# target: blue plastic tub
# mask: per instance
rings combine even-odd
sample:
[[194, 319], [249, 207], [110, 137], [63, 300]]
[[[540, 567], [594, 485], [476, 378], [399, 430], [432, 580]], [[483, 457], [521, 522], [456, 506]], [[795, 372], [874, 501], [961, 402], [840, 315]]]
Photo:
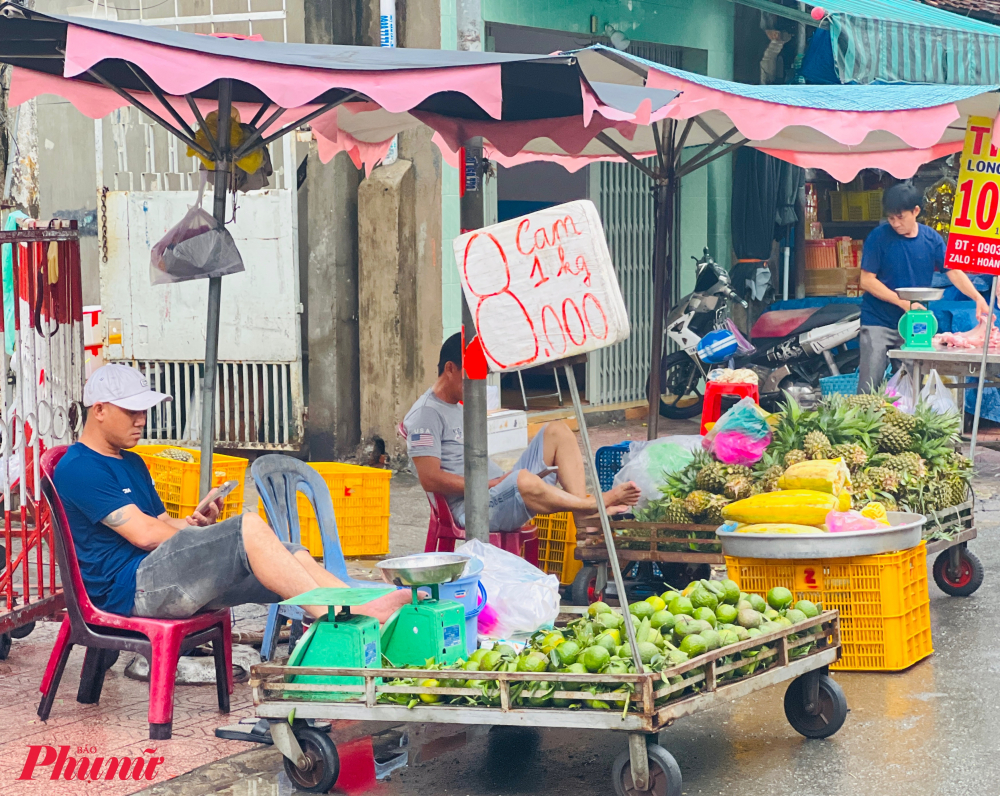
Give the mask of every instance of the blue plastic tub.
[[479, 559], [473, 559], [469, 568], [473, 573], [463, 578], [449, 583], [439, 585], [439, 594], [441, 599], [451, 599], [462, 603], [466, 611], [466, 644], [468, 655], [476, 650], [478, 642], [478, 616], [487, 600], [487, 594], [484, 586], [479, 580], [479, 574], [484, 566]]

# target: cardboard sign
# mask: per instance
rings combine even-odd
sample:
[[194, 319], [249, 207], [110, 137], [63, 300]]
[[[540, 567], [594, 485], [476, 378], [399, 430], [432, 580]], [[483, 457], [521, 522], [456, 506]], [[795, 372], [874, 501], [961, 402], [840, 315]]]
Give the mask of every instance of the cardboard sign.
[[1000, 274], [1000, 153], [991, 140], [993, 119], [986, 117], [969, 117], [961, 160], [960, 171], [945, 259], [945, 267], [958, 270], [995, 275]]
[[557, 206], [461, 235], [453, 243], [460, 277], [490, 371], [511, 371], [531, 367], [616, 344], [629, 336], [629, 322], [597, 210], [591, 201], [581, 200]]

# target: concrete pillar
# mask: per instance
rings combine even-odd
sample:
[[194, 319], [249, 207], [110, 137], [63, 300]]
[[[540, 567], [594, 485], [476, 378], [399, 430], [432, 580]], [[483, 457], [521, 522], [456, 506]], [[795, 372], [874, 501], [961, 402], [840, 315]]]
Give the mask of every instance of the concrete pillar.
[[405, 443], [398, 439], [394, 430], [423, 388], [423, 367], [419, 328], [421, 315], [418, 300], [418, 272], [416, 211], [417, 193], [416, 169], [409, 160], [399, 159], [393, 164], [375, 169], [358, 189], [359, 317], [361, 430], [366, 443], [381, 439], [391, 462], [400, 463], [405, 455]]
[[[313, 142], [308, 155], [304, 219], [300, 217], [300, 226], [306, 226], [306, 245], [302, 251], [307, 320], [307, 398], [308, 406], [307, 441], [310, 459], [317, 461], [345, 458], [354, 452], [361, 439], [360, 411], [357, 270], [358, 266], [357, 243], [358, 185], [362, 176], [345, 154], [338, 155], [329, 164], [321, 164]], [[306, 43], [371, 45], [377, 42], [377, 1], [363, 0], [304, 0], [304, 30]]]

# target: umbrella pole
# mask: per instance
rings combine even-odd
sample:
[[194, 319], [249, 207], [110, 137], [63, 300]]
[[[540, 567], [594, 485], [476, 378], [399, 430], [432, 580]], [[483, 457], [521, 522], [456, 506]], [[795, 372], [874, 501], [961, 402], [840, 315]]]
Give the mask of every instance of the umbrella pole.
[[655, 210], [653, 306], [650, 373], [648, 389], [648, 405], [647, 438], [651, 440], [656, 439], [658, 434], [661, 371], [663, 347], [663, 325], [667, 292], [668, 246], [673, 237], [673, 219], [674, 179], [673, 170], [668, 164], [668, 177], [656, 186], [656, 206]]
[[998, 277], [994, 276], [992, 280], [989, 310], [987, 317], [986, 331], [978, 381], [969, 458], [974, 464], [982, 399], [987, 368], [987, 360], [992, 330], [997, 289]]
[[[202, 399], [200, 478], [199, 497], [204, 497], [212, 487], [212, 463], [214, 436], [221, 298], [222, 277], [213, 277], [209, 281], [205, 365], [201, 395]], [[231, 79], [223, 79], [219, 81], [218, 102], [218, 151], [222, 158], [215, 161], [215, 171], [213, 217], [221, 225], [225, 226], [230, 164], [228, 158], [231, 152], [230, 135], [232, 84]]]
[[[487, 379], [471, 379], [466, 371], [463, 375], [463, 433], [464, 437], [465, 519], [466, 539], [477, 539], [488, 544], [490, 538], [489, 517], [488, 435], [487, 420]], [[467, 142], [464, 150], [465, 158], [459, 178], [464, 182], [464, 191], [461, 195], [460, 208], [462, 232], [483, 227], [485, 218], [485, 200], [482, 138], [476, 137]], [[473, 315], [463, 292], [462, 311], [465, 344], [468, 345], [476, 334]]]

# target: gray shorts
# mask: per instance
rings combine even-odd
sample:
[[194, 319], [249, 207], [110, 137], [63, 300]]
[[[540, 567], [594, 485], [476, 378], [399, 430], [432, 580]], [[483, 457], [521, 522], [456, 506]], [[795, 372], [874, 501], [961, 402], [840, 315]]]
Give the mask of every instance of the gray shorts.
[[[526, 507], [517, 485], [517, 477], [520, 470], [537, 473], [545, 469], [544, 454], [544, 437], [546, 426], [543, 426], [517, 461], [512, 470], [503, 481], [490, 489], [489, 514], [489, 527], [491, 531], [511, 531], [516, 530], [529, 523], [533, 516]], [[465, 515], [464, 510], [454, 518], [461, 527], [465, 528]], [[557, 481], [557, 473], [552, 473], [543, 479], [550, 484], [555, 485]]]
[[885, 373], [888, 366], [892, 365], [887, 354], [889, 350], [899, 348], [904, 342], [896, 329], [878, 326], [861, 326], [859, 336], [860, 352], [858, 394], [875, 392], [886, 378]]
[[[271, 603], [280, 601], [281, 597], [267, 589], [253, 575], [244, 546], [241, 515], [207, 527], [193, 527], [180, 530], [153, 551], [141, 563], [136, 573], [136, 591], [132, 615], [154, 618], [173, 619], [187, 618], [201, 611], [210, 611], [250, 603]], [[307, 549], [301, 545], [281, 542], [290, 553]]]

